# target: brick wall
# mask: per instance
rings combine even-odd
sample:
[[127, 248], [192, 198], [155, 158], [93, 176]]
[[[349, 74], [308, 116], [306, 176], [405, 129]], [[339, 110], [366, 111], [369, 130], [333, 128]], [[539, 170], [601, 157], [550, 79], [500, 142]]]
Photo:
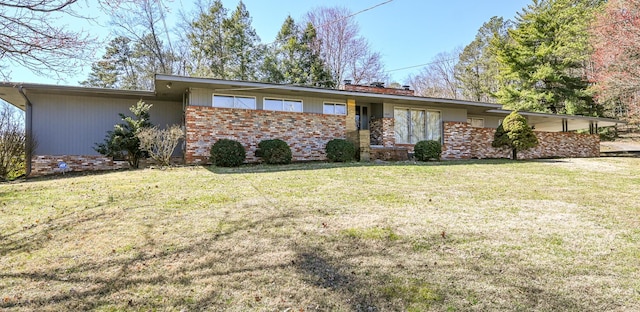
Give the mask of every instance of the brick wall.
[[[496, 129], [490, 128], [475, 128], [463, 122], [444, 122], [444, 139], [442, 159], [451, 159], [490, 158], [511, 158], [511, 151], [507, 148], [495, 148], [491, 146]], [[582, 134], [570, 132], [535, 132], [539, 142], [538, 146], [528, 150], [519, 152], [518, 159], [525, 159], [559, 157], [598, 157], [600, 154], [599, 139], [599, 135]]]
[[441, 155], [441, 159], [469, 159], [472, 157], [470, 144], [472, 141], [472, 128], [465, 122], [444, 122], [443, 141], [443, 151]]
[[89, 155], [91, 156], [73, 155], [61, 155], [57, 156], [47, 155], [39, 155], [32, 157], [32, 167], [31, 176], [38, 176], [62, 172], [61, 171], [58, 166], [59, 163], [64, 161], [67, 165], [68, 169], [65, 171], [86, 171], [109, 170], [129, 168], [128, 161], [113, 161], [110, 157]]
[[188, 106], [186, 113], [186, 143], [185, 160], [186, 164], [209, 163], [210, 146], [220, 139], [224, 138], [236, 140], [243, 144], [247, 152], [247, 162], [253, 162], [258, 161], [254, 154], [258, 143], [265, 139], [281, 139], [287, 142], [291, 148], [294, 161], [317, 160], [327, 159], [324, 151], [327, 141], [336, 138], [346, 138], [346, 116], [303, 113], [280, 112], [259, 110], [253, 110], [218, 108], [198, 106]]
[[369, 125], [371, 133], [371, 145], [381, 145], [387, 147], [392, 147], [395, 145], [394, 118], [375, 118], [370, 121]]

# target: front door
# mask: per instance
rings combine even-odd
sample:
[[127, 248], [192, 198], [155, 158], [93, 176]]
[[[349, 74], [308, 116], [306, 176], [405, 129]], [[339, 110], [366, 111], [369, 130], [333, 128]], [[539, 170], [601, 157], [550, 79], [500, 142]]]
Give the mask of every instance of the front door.
[[369, 107], [368, 103], [363, 105], [356, 105], [356, 111], [355, 115], [356, 121], [356, 125], [358, 130], [369, 130]]

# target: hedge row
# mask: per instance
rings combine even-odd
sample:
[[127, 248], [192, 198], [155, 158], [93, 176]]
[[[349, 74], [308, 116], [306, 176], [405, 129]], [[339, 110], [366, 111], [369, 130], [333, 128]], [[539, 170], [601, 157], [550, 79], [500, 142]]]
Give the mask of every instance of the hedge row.
[[[221, 139], [211, 146], [210, 159], [214, 165], [224, 167], [234, 167], [239, 166], [246, 160], [246, 151], [240, 142], [228, 139]], [[258, 149], [255, 152], [255, 156], [261, 158], [266, 164], [289, 164], [292, 160], [292, 153], [290, 148], [285, 141], [278, 139], [262, 140], [258, 145]], [[325, 149], [328, 161], [337, 162], [348, 162], [355, 160], [355, 146], [349, 141], [342, 139], [333, 139], [327, 143]]]

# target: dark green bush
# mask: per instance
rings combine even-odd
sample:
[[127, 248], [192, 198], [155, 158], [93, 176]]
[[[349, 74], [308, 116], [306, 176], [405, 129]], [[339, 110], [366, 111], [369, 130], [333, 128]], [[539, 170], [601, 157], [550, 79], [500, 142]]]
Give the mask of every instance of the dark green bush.
[[255, 153], [256, 157], [261, 157], [265, 163], [270, 164], [287, 164], [291, 163], [292, 157], [292, 153], [290, 148], [286, 142], [282, 140], [278, 139], [271, 139], [269, 140], [263, 140], [258, 144], [258, 148]]
[[246, 152], [244, 148], [241, 143], [233, 140], [227, 139], [221, 139], [212, 145], [211, 150], [211, 155], [210, 159], [213, 164], [217, 166], [226, 167], [236, 167], [241, 165], [244, 161], [246, 157]]
[[439, 160], [442, 152], [442, 147], [440, 142], [432, 140], [428, 140], [424, 141], [420, 141], [415, 145], [414, 150], [414, 155], [417, 160], [422, 161], [427, 161], [431, 159]]
[[327, 159], [332, 162], [345, 162], [354, 161], [356, 152], [354, 144], [352, 142], [342, 139], [331, 139], [327, 144], [325, 149], [327, 155]]

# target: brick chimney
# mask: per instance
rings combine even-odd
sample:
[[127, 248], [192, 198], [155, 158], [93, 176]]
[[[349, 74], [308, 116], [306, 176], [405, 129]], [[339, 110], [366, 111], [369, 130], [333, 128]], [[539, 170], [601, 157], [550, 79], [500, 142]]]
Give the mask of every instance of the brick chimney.
[[344, 89], [346, 91], [352, 91], [374, 93], [394, 95], [414, 96], [414, 90], [410, 90], [410, 86], [406, 85], [401, 88], [385, 88], [383, 82], [374, 82], [369, 85], [357, 85], [351, 84], [351, 80], [345, 80]]

